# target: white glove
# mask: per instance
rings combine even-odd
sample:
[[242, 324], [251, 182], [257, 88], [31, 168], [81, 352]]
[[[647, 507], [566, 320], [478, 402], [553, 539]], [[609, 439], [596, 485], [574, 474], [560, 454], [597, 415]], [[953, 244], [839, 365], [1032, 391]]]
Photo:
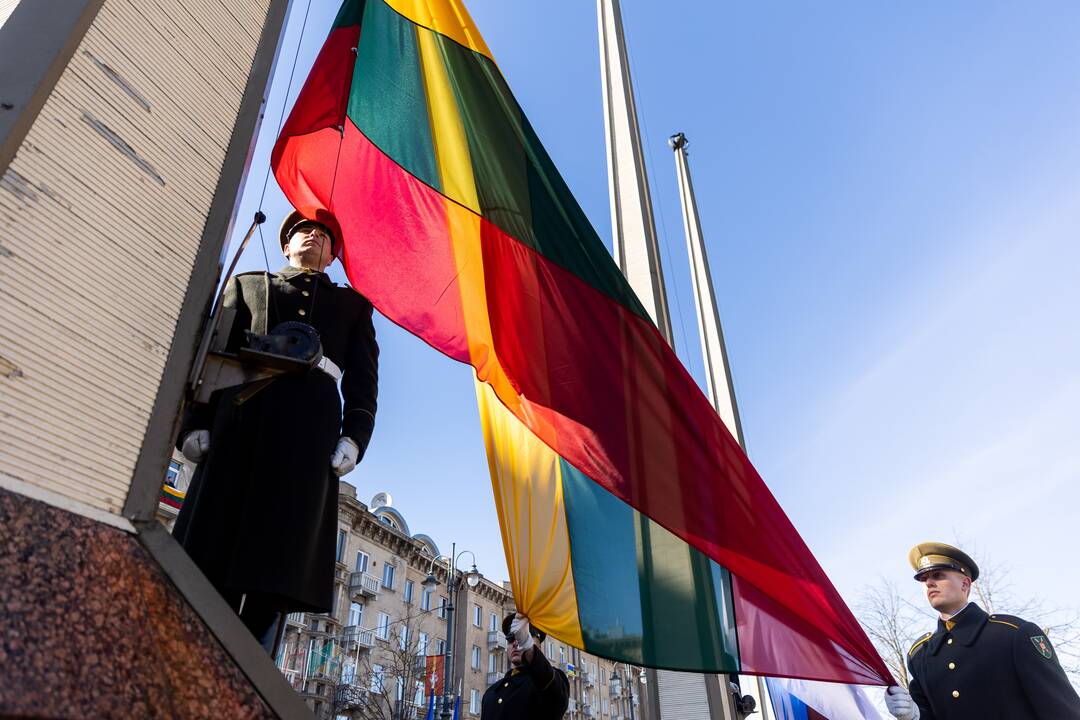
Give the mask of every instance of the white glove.
[[534, 643], [530, 630], [530, 624], [527, 618], [519, 613], [516, 613], [510, 625], [510, 632], [515, 638], [518, 648], [523, 651], [527, 651], [533, 647]]
[[894, 686], [887, 689], [885, 696], [885, 702], [889, 713], [899, 720], [919, 720], [920, 714], [918, 706], [913, 700], [908, 691], [898, 686]]
[[196, 430], [188, 433], [184, 438], [181, 450], [182, 454], [189, 460], [194, 463], [198, 463], [202, 461], [208, 452], [210, 444], [210, 433], [206, 430]]
[[341, 437], [338, 442], [330, 461], [331, 468], [335, 475], [340, 477], [346, 474], [355, 468], [359, 454], [359, 446], [351, 439], [347, 437]]

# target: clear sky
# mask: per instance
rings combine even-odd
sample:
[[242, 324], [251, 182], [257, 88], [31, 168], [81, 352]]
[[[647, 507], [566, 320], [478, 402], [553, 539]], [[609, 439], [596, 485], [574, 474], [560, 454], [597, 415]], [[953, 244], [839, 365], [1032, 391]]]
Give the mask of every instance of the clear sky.
[[[971, 538], [980, 552], [1011, 568], [1016, 592], [1044, 596], [1056, 604], [1079, 604], [1080, 582], [1073, 553], [1080, 519], [1080, 242], [1080, 73], [1076, 72], [1080, 5], [1063, 2], [858, 3], [662, 3], [622, 0], [680, 358], [703, 383], [669, 134], [683, 130], [690, 139], [690, 160], [751, 458], [843, 595], [854, 605], [861, 587], [881, 575], [916, 593], [905, 558], [917, 541]], [[500, 581], [506, 573], [469, 370], [380, 319], [376, 323], [382, 350], [379, 421], [366, 459], [348, 478], [365, 501], [387, 489], [414, 531], [475, 551], [481, 571]], [[597, 230], [611, 244], [594, 2], [471, 0], [468, 6], [518, 99]], [[257, 206], [307, 4], [295, 0], [238, 224], [246, 224]], [[312, 0], [289, 100], [294, 98], [336, 11], [337, 3]], [[272, 176], [262, 206], [268, 214], [266, 244], [272, 270], [283, 264], [274, 238], [286, 207]], [[242, 261], [243, 270], [265, 267], [257, 241]]]

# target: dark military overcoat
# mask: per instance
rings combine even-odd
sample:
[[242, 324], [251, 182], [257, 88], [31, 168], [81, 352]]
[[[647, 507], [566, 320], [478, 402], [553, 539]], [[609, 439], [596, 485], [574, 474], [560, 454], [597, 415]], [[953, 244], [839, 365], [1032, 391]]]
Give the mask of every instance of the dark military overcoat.
[[328, 464], [341, 435], [354, 439], [363, 455], [373, 430], [376, 407], [378, 349], [373, 328], [371, 303], [352, 289], [335, 285], [326, 275], [288, 267], [276, 273], [244, 273], [228, 281], [223, 304], [238, 311], [227, 348], [235, 351], [243, 342], [245, 329], [264, 334], [285, 320], [310, 323], [320, 334], [324, 354], [343, 371], [340, 397], [336, 382], [322, 370], [279, 376], [251, 395], [245, 385], [216, 392], [208, 405], [192, 408], [182, 426], [178, 446], [187, 432], [204, 428], [210, 432], [210, 452], [197, 467], [173, 533], [206, 575], [226, 597], [255, 592], [280, 599], [289, 611], [327, 612], [331, 610], [337, 528], [338, 482]]
[[1008, 615], [989, 615], [972, 602], [948, 623], [939, 619], [937, 630], [920, 638], [908, 652], [908, 665], [913, 678], [908, 688], [920, 710], [921, 720], [1080, 720], [1080, 701], [1043, 630], [1033, 623]]
[[552, 667], [537, 643], [534, 647], [532, 660], [521, 667], [508, 671], [504, 677], [488, 688], [482, 699], [481, 720], [557, 720], [563, 717], [568, 706], [569, 696], [569, 681], [561, 670]]

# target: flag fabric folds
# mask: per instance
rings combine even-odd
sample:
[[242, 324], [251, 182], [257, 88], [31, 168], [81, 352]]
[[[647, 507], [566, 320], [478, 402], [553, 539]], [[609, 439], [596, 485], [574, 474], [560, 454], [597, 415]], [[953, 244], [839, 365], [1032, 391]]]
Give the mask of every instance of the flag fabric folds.
[[459, 0], [346, 0], [275, 146], [271, 163], [288, 200], [309, 218], [332, 216], [343, 234], [342, 260], [351, 283], [387, 317], [475, 371], [477, 396], [507, 558], [517, 604], [539, 628], [592, 653], [638, 664], [675, 669], [776, 675], [886, 685], [890, 675], [858, 624], [733, 437], [656, 329], [548, 156]]
[[847, 685], [778, 678], [766, 678], [773, 713], [777, 720], [880, 720], [881, 716], [861, 688]]

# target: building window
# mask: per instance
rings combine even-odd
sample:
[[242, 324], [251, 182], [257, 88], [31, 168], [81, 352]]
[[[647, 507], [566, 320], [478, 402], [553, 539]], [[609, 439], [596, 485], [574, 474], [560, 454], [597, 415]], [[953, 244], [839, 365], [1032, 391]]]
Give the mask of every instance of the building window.
[[474, 604], [473, 621], [474, 626], [478, 627], [482, 627], [482, 609], [480, 605]]
[[352, 602], [350, 605], [348, 625], [360, 627], [362, 624], [364, 606], [360, 603]]
[[378, 620], [375, 633], [377, 637], [383, 640], [389, 640], [389, 632], [390, 618], [388, 614], [383, 612], [378, 612]]
[[420, 681], [415, 681], [415, 690], [413, 699], [413, 703], [418, 706], [423, 705], [424, 699], [424, 683]]
[[356, 560], [355, 571], [360, 572], [367, 572], [369, 564], [369, 556], [365, 552], [359, 551], [357, 553]]
[[494, 632], [498, 630], [499, 626], [498, 619], [496, 613], [490, 613], [489, 620], [489, 631]]
[[382, 582], [383, 587], [392, 590], [394, 586], [394, 579], [395, 567], [389, 563], [384, 563]]
[[479, 692], [476, 688], [470, 690], [470, 705], [469, 709], [471, 714], [479, 714], [480, 710], [480, 701]]
[[440, 656], [445, 655], [445, 639], [439, 638], [436, 641], [436, 655]]
[[497, 663], [498, 657], [495, 653], [489, 653], [488, 672], [490, 673], [494, 673], [498, 671]]
[[447, 598], [444, 596], [440, 596], [439, 600], [439, 604], [437, 612], [437, 616], [441, 619], [447, 619]]
[[403, 598], [404, 602], [410, 604], [413, 602], [414, 582], [415, 581], [406, 579], [403, 590]]
[[342, 684], [352, 684], [355, 678], [355, 664], [352, 662], [348, 662], [343, 665], [341, 679]]
[[420, 608], [424, 611], [431, 611], [431, 600], [433, 593], [429, 588], [422, 588], [422, 592], [420, 602]]
[[341, 529], [339, 532], [337, 542], [336, 554], [335, 558], [337, 562], [342, 562], [344, 555], [347, 536], [348, 535], [347, 530]]
[[425, 632], [419, 632], [418, 636], [417, 651], [417, 655], [426, 657], [429, 640], [429, 635]]
[[408, 626], [403, 624], [400, 628], [399, 637], [399, 647], [401, 651], [407, 650], [408, 646]]
[[381, 693], [383, 689], [384, 669], [382, 665], [378, 664], [372, 665], [370, 691], [373, 693]]
[[471, 667], [475, 670], [479, 670], [481, 666], [481, 650], [479, 646], [473, 645], [471, 653]]

